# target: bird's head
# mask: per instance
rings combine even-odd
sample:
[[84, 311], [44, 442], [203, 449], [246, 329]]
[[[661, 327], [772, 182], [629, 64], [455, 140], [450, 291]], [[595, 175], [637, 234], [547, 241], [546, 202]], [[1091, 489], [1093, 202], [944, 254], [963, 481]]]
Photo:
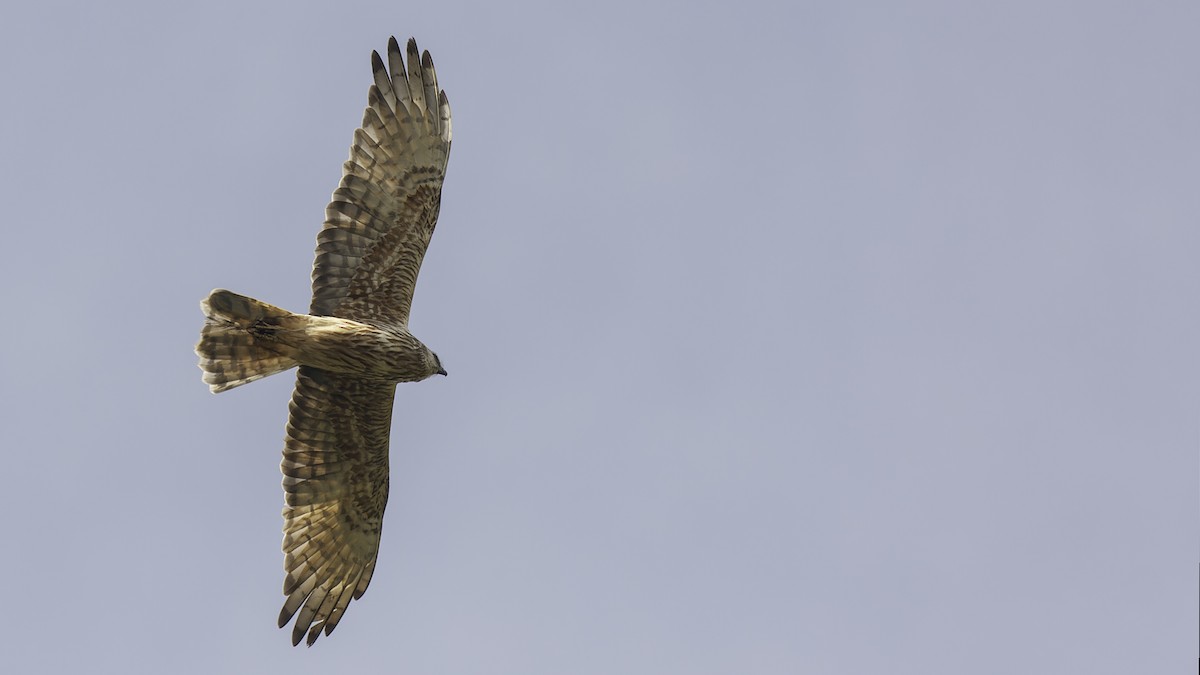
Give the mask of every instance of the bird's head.
[[432, 374], [437, 374], [445, 376], [448, 375], [436, 353], [429, 351]]

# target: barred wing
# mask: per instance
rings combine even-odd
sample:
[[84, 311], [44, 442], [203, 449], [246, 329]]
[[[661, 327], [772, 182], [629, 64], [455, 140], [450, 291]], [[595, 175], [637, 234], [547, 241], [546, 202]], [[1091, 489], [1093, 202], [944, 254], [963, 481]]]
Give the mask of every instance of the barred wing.
[[362, 380], [302, 365], [292, 398], [282, 466], [286, 503], [283, 548], [286, 556], [284, 594], [288, 596], [278, 621], [281, 628], [296, 615], [292, 638], [295, 645], [307, 634], [307, 644], [311, 646], [323, 631], [327, 635], [335, 629], [351, 599], [357, 599], [365, 592], [374, 571], [389, 483], [388, 448], [395, 384]]
[[439, 89], [433, 63], [428, 51], [420, 56], [414, 39], [407, 42], [407, 65], [394, 37], [389, 40], [387, 69], [377, 51], [372, 54], [374, 78], [361, 128], [356, 130], [348, 161], [343, 165], [343, 178], [327, 208], [324, 228], [319, 235], [313, 274], [313, 297], [310, 313], [406, 325], [417, 277], [438, 217], [442, 185], [451, 142], [451, 114], [445, 93]]

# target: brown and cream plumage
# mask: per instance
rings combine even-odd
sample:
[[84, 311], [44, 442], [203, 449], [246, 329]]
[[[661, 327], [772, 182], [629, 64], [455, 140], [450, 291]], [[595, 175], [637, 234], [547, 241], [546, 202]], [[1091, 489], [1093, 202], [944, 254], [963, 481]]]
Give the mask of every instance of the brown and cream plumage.
[[215, 290], [201, 303], [206, 319], [197, 348], [204, 377], [214, 394], [299, 365], [281, 464], [286, 505], [284, 509], [285, 603], [278, 619], [281, 628], [294, 617], [293, 644], [333, 632], [351, 600], [362, 596], [374, 572], [389, 484], [388, 455], [390, 425], [396, 384], [446, 374], [437, 356], [408, 332], [409, 312], [417, 276], [436, 224], [451, 138], [451, 114], [445, 93], [440, 90], [429, 51], [419, 54], [415, 40], [408, 40], [406, 60], [394, 37], [389, 41], [386, 66], [377, 52], [371, 54], [374, 77], [361, 127], [356, 130], [342, 179], [327, 208], [324, 227], [318, 235], [310, 314], [297, 314], [224, 290]]

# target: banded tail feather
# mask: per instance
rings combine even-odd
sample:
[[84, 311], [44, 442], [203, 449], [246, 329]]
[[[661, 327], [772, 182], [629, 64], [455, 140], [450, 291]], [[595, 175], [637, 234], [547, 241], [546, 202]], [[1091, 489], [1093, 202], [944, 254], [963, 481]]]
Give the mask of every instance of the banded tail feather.
[[200, 366], [204, 371], [203, 379], [215, 394], [297, 366], [294, 347], [282, 340], [285, 331], [303, 330], [308, 318], [251, 298], [218, 288], [200, 303], [206, 319], [195, 351], [200, 357]]

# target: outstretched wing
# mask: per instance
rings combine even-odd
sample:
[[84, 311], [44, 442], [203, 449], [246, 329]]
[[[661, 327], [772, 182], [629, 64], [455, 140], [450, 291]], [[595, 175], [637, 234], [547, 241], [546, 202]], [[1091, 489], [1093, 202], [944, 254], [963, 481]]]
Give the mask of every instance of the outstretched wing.
[[434, 66], [428, 51], [420, 55], [414, 39], [407, 41], [407, 66], [394, 36], [388, 44], [388, 68], [376, 51], [372, 55], [374, 78], [361, 128], [356, 130], [348, 161], [344, 164], [342, 180], [327, 208], [324, 228], [319, 235], [313, 274], [313, 297], [310, 313], [368, 321], [383, 321], [406, 326], [418, 273], [438, 218], [443, 180], [451, 141], [451, 114], [445, 92], [438, 89]]
[[307, 644], [311, 646], [323, 631], [327, 636], [336, 627], [351, 599], [358, 599], [366, 589], [374, 571], [388, 489], [388, 447], [395, 383], [362, 380], [302, 365], [289, 408], [290, 413], [282, 465], [286, 503], [283, 548], [286, 555], [284, 593], [288, 596], [279, 618], [280, 628], [297, 615], [291, 639], [297, 645], [307, 632]]

